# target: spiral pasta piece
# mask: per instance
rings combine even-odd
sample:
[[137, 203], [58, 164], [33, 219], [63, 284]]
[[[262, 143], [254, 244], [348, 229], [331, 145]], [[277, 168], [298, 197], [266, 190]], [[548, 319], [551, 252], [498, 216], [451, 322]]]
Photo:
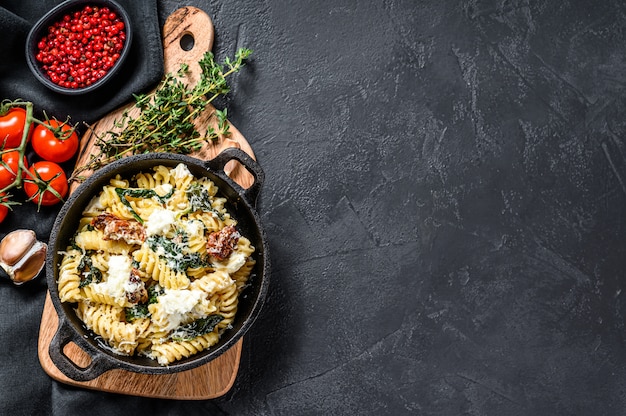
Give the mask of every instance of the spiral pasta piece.
[[227, 288], [219, 293], [219, 298], [218, 309], [220, 312], [220, 314], [224, 319], [217, 324], [218, 329], [224, 329], [230, 326], [233, 322], [237, 311], [238, 301], [238, 296], [239, 294], [236, 285], [232, 285]]
[[171, 182], [171, 178], [170, 169], [164, 166], [158, 166], [153, 169], [155, 170], [154, 171], [153, 176], [157, 186], [165, 184], [170, 184], [174, 185]]
[[75, 238], [75, 242], [78, 247], [86, 251], [93, 250], [108, 253], [120, 254], [129, 252], [132, 248], [132, 246], [124, 241], [120, 240], [105, 240], [105, 237], [102, 231], [98, 230], [90, 230], [88, 231], [82, 231], [76, 234]]
[[156, 180], [152, 174], [144, 172], [139, 172], [141, 173], [136, 174], [134, 178], [136, 183], [139, 188], [149, 189], [153, 189], [160, 185]]
[[86, 299], [90, 299], [91, 302], [96, 303], [114, 306], [123, 307], [131, 307], [133, 304], [128, 301], [127, 298], [117, 297], [111, 295], [95, 289], [98, 286], [92, 285], [88, 285], [82, 288], [83, 298]]
[[78, 268], [80, 264], [81, 254], [80, 250], [70, 249], [66, 253], [60, 265], [58, 282], [57, 282], [59, 294], [61, 302], [77, 302], [82, 299], [80, 287], [80, 272]]
[[96, 304], [83, 302], [79, 304], [76, 310], [78, 316], [85, 324], [88, 329], [92, 329], [95, 333], [99, 335], [121, 354], [128, 355], [132, 354], [137, 345], [137, 331], [135, 325], [125, 323], [121, 319], [124, 310], [120, 307], [102, 304]]
[[233, 285], [234, 281], [229, 274], [223, 271], [216, 271], [206, 275], [201, 278], [196, 280], [189, 285], [192, 290], [199, 290], [205, 293], [209, 296], [222, 291]]
[[222, 218], [214, 212], [204, 212], [198, 211], [189, 214], [189, 219], [193, 220], [197, 220], [202, 222], [207, 232], [213, 232], [218, 231], [225, 227], [229, 225], [234, 225], [235, 221], [228, 217]]
[[159, 344], [153, 345], [152, 350], [152, 354], [157, 360], [159, 364], [166, 365], [175, 361], [187, 358], [216, 344], [219, 340], [219, 336], [216, 332], [212, 332], [187, 341], [170, 341]]
[[249, 280], [253, 270], [256, 264], [256, 260], [249, 256], [243, 266], [239, 268], [236, 272], [232, 273], [232, 278], [236, 283], [239, 293], [243, 290], [247, 284]]
[[153, 280], [157, 282], [163, 287], [167, 289], [182, 289], [189, 286], [190, 281], [184, 272], [177, 272], [168, 266], [163, 260], [159, 258], [158, 254], [153, 251], [144, 243], [141, 248], [133, 253], [134, 260], [138, 262], [139, 268], [151, 276]]

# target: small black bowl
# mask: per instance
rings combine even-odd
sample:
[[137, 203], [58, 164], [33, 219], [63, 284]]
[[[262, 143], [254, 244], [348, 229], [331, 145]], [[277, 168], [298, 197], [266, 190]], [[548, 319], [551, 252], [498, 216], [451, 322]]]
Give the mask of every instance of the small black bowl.
[[[43, 16], [32, 28], [27, 36], [26, 45], [26, 59], [29, 67], [37, 79], [44, 85], [55, 92], [67, 95], [82, 95], [93, 91], [101, 87], [114, 77], [119, 71], [122, 65], [129, 53], [132, 41], [132, 27], [130, 18], [128, 14], [119, 4], [114, 1], [108, 0], [68, 0], [56, 6]], [[66, 15], [80, 10], [88, 6], [107, 7], [118, 15], [125, 24], [126, 39], [119, 58], [103, 77], [88, 86], [76, 88], [67, 88], [53, 83], [43, 70], [36, 58], [38, 50], [38, 43], [46, 34], [50, 26], [59, 21]]]

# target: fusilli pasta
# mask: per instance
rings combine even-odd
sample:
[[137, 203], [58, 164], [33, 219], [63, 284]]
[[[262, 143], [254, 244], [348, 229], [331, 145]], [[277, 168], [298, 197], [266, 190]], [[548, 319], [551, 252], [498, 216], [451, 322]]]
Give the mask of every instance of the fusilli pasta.
[[183, 163], [173, 168], [159, 165], [150, 172], [141, 172], [130, 178], [115, 177], [106, 184], [85, 210], [76, 231], [59, 264], [58, 290], [62, 302], [73, 303], [78, 317], [116, 352], [125, 355], [142, 355], [155, 359], [160, 365], [167, 365], [207, 349], [217, 343], [221, 334], [231, 326], [236, 315], [240, 293], [247, 284], [255, 264], [255, 250], [250, 241], [236, 230], [237, 222], [226, 209], [226, 199], [218, 195], [218, 187], [209, 178], [195, 178]]

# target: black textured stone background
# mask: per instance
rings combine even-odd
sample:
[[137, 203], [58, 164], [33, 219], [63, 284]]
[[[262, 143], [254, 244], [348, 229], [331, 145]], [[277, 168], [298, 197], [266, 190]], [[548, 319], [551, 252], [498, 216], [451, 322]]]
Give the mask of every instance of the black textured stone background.
[[[626, 131], [626, 5], [621, 1], [493, 1], [323, 1], [241, 1], [188, 1], [210, 13], [216, 28], [215, 52], [220, 60], [244, 45], [254, 50], [252, 63], [232, 80], [233, 92], [227, 103], [231, 120], [249, 140], [268, 178], [258, 207], [268, 235], [273, 267], [266, 306], [246, 337], [240, 369], [232, 390], [220, 399], [198, 402], [155, 400], [76, 389], [51, 381], [40, 368], [36, 353], [36, 340], [45, 287], [19, 288], [0, 283], [0, 414], [180, 415], [626, 415], [625, 275]], [[163, 0], [158, 4], [162, 20], [180, 5], [179, 1]], [[26, 352], [25, 362], [11, 360], [14, 351]]]

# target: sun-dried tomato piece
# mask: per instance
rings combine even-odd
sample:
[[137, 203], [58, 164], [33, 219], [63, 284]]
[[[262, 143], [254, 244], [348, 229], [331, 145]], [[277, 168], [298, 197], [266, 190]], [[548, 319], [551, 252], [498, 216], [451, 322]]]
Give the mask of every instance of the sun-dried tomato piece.
[[122, 219], [110, 213], [105, 213], [99, 215], [92, 220], [91, 225], [95, 228], [103, 231], [105, 240], [112, 240], [117, 241], [122, 240], [130, 244], [141, 244], [146, 238], [146, 230], [139, 222]]
[[207, 244], [207, 248], [208, 254], [221, 261], [229, 257], [236, 247], [241, 236], [234, 226], [227, 226], [219, 231], [209, 234]]
[[129, 287], [134, 289], [126, 292], [126, 297], [129, 302], [135, 304], [140, 303], [144, 303], [148, 301], [148, 292], [143, 281], [142, 282], [140, 272], [137, 268], [133, 268], [130, 275], [129, 279], [130, 283]]

